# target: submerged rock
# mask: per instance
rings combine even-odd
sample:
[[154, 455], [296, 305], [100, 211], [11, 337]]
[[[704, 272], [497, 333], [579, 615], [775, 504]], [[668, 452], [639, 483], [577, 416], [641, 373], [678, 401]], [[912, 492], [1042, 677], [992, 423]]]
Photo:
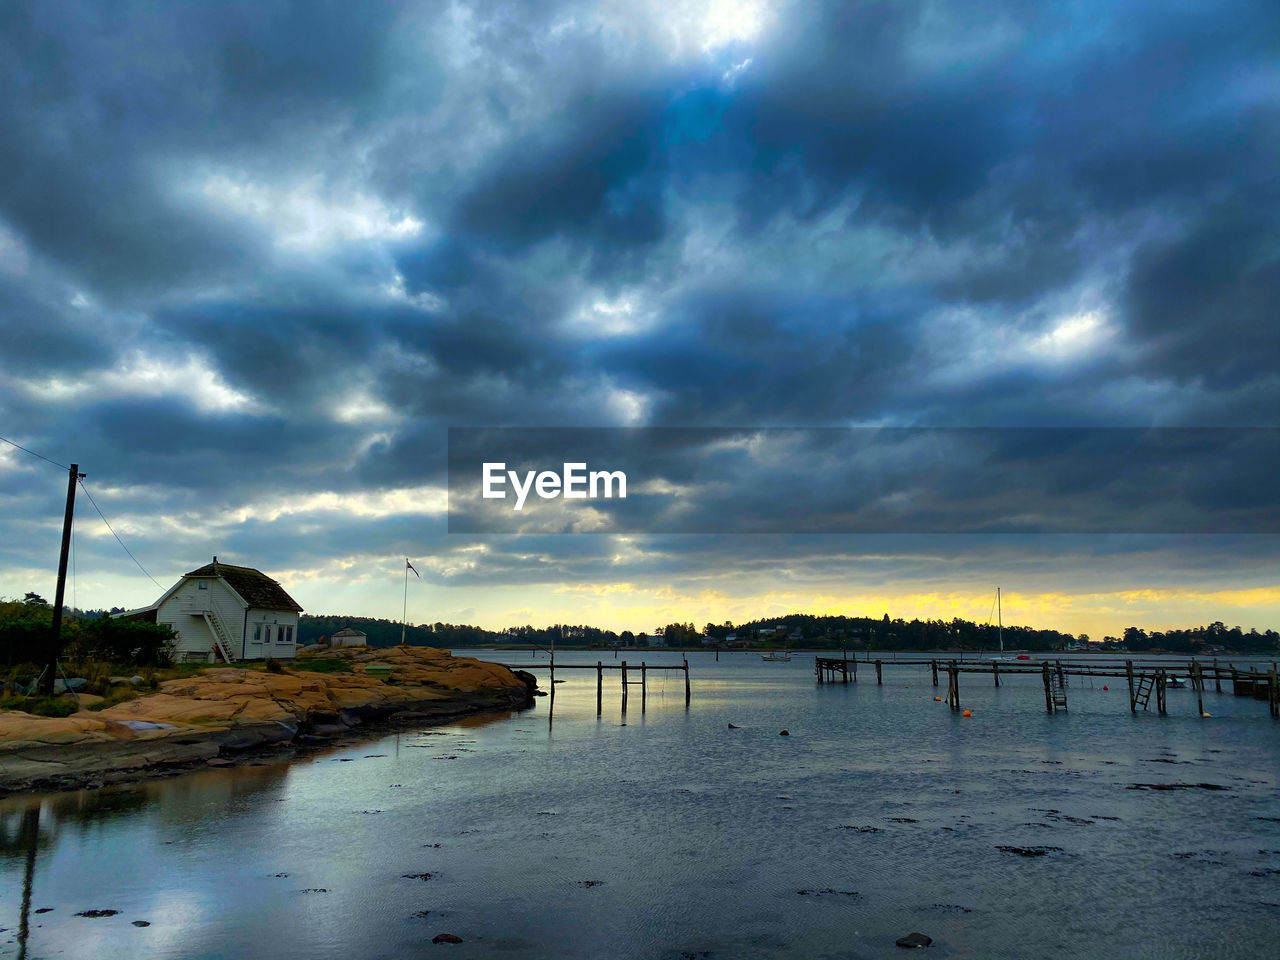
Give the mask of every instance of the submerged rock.
[[132, 922], [132, 926], [141, 928], [151, 926], [150, 922], [143, 920], [136, 920]]
[[91, 918], [107, 917], [117, 915], [120, 911], [109, 909], [92, 909], [75, 913], [75, 916]]
[[1165, 791], [1188, 789], [1200, 789], [1214, 791], [1226, 791], [1232, 788], [1228, 786], [1203, 782], [1201, 783], [1163, 783], [1159, 784], [1147, 783], [1135, 783], [1126, 788], [1130, 790], [1142, 790]]
[[463, 942], [462, 938], [456, 935], [449, 933], [440, 933], [433, 937], [432, 944], [458, 944]]
[[1008, 845], [1000, 845], [996, 848], [1003, 852], [1013, 853], [1028, 858], [1045, 856], [1051, 853], [1057, 853], [1062, 852], [1062, 848], [1054, 846], [1036, 846], [1024, 847]]
[[930, 946], [933, 940], [926, 935], [917, 932], [913, 932], [895, 941], [896, 945], [903, 948], [921, 948]]

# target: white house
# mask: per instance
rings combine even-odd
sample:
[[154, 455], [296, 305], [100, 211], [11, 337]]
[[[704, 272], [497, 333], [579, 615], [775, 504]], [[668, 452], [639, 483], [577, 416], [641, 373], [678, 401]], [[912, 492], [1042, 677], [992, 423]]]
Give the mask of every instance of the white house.
[[368, 641], [365, 633], [351, 627], [347, 626], [331, 635], [328, 645], [333, 648], [366, 645]]
[[269, 658], [290, 659], [295, 656], [299, 615], [303, 608], [275, 580], [254, 568], [221, 563], [214, 557], [212, 562], [186, 574], [153, 604], [118, 616], [148, 620], [172, 626], [178, 635], [176, 657], [179, 662], [228, 662]]

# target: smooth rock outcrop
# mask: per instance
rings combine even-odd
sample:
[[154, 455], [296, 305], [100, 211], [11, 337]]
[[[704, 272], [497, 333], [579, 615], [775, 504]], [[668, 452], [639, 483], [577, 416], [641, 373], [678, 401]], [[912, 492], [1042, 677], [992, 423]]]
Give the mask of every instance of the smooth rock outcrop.
[[406, 646], [381, 649], [362, 647], [325, 651], [322, 659], [346, 661], [346, 668], [331, 672], [307, 671], [305, 658], [279, 672], [233, 667], [210, 668], [195, 676], [162, 682], [156, 692], [97, 711], [84, 710], [65, 718], [39, 717], [17, 711], [0, 711], [0, 792], [28, 789], [66, 789], [105, 779], [109, 782], [140, 778], [156, 768], [189, 765], [259, 747], [289, 745], [297, 738], [313, 740], [319, 731], [331, 738], [368, 721], [405, 714], [426, 722], [483, 710], [524, 707], [532, 702], [533, 676], [520, 676], [502, 666], [432, 648]]

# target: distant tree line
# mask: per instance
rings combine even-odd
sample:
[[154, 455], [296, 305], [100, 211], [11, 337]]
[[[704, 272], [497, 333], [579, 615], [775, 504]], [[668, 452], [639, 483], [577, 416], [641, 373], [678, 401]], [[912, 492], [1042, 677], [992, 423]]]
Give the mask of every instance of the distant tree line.
[[[708, 623], [700, 630], [692, 623], [670, 623], [660, 630], [667, 646], [700, 646], [706, 639], [717, 645], [730, 642], [820, 649], [879, 650], [990, 650], [999, 648], [999, 628], [966, 620], [903, 619], [792, 614], [740, 623]], [[63, 623], [64, 658], [107, 661], [142, 666], [163, 666], [172, 662], [175, 635], [168, 626], [110, 618], [121, 608], [106, 610], [66, 610]], [[411, 645], [451, 648], [502, 645], [583, 648], [635, 643], [637, 638], [631, 631], [616, 632], [586, 625], [514, 626], [498, 632], [475, 626], [439, 622], [407, 625], [404, 638]], [[1241, 654], [1272, 654], [1280, 652], [1280, 635], [1275, 630], [1247, 631], [1216, 621], [1206, 626], [1151, 632], [1129, 626], [1120, 637], [1105, 637], [1102, 649], [1152, 652], [1197, 653], [1212, 647]], [[22, 600], [0, 599], [0, 665], [39, 663], [45, 658], [53, 611], [45, 599], [29, 592]], [[388, 647], [401, 642], [401, 623], [388, 619], [352, 616], [303, 614], [299, 620], [299, 643], [307, 645], [349, 626], [365, 633], [371, 646]], [[1039, 652], [1062, 650], [1089, 637], [1022, 626], [1003, 627], [1005, 649]]]
[[1270, 654], [1280, 649], [1280, 634], [1270, 629], [1260, 633], [1256, 628], [1244, 633], [1239, 626], [1228, 628], [1219, 620], [1205, 627], [1149, 633], [1139, 628], [1130, 627], [1125, 630], [1121, 639], [1105, 638], [1104, 648], [1108, 645], [1134, 652], [1159, 650], [1182, 653], [1194, 652], [1208, 645], [1218, 646], [1227, 651], [1248, 654]]
[[[812, 649], [977, 651], [999, 649], [1001, 631], [996, 625], [965, 620], [904, 619], [790, 614], [740, 623], [707, 623], [700, 631], [693, 623], [670, 623], [661, 632], [667, 646], [700, 646], [707, 638], [717, 645], [731, 642], [780, 647], [800, 647]], [[408, 626], [407, 643], [449, 647], [497, 645], [535, 645], [543, 647], [586, 648], [636, 642], [633, 631], [615, 632], [585, 625], [515, 626], [496, 632], [473, 626], [439, 623]], [[1135, 627], [1127, 628], [1122, 639], [1107, 637], [1102, 649], [1191, 653], [1213, 644], [1231, 652], [1265, 654], [1280, 651], [1280, 637], [1274, 630], [1245, 632], [1217, 621], [1209, 626], [1149, 633]], [[397, 622], [355, 617], [303, 617], [299, 632], [305, 643], [349, 625], [366, 632], [375, 647], [399, 644], [400, 626]], [[1022, 626], [1003, 627], [1004, 648], [1037, 652], [1058, 651], [1089, 640], [1088, 635]]]

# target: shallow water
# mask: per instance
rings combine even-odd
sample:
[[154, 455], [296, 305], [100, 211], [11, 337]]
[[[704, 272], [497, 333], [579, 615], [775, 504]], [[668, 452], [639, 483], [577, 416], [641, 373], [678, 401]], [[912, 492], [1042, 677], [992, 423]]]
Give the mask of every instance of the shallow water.
[[[604, 718], [595, 717], [595, 672], [560, 671], [566, 682], [528, 711], [389, 736], [283, 763], [197, 773], [134, 788], [9, 799], [0, 804], [0, 956], [20, 956], [24, 887], [30, 890], [26, 957], [241, 958], [560, 957], [865, 958], [898, 956], [894, 939], [916, 929], [935, 938], [930, 957], [1258, 957], [1273, 952], [1280, 930], [1280, 725], [1259, 701], [1206, 692], [1207, 721], [1196, 716], [1193, 690], [1169, 690], [1169, 716], [1128, 713], [1124, 680], [1072, 678], [1069, 713], [1046, 715], [1039, 677], [960, 678], [967, 720], [936, 701], [927, 668], [886, 668], [883, 687], [864, 666], [858, 684], [814, 686], [811, 657], [764, 664], [755, 654], [693, 654], [693, 705], [686, 712], [681, 675], [652, 674], [645, 710], [633, 686], [625, 726], [620, 721], [618, 675], [606, 676]], [[1134, 783], [1214, 783], [1227, 790], [1133, 790]], [[1060, 847], [1036, 858], [999, 850], [1000, 846]], [[632, 654], [630, 661], [678, 662], [678, 654]], [[463, 937], [460, 946], [432, 946], [440, 931]], [[557, 662], [594, 662], [601, 654], [559, 654]], [[75, 917], [88, 908], [119, 910], [108, 918]], [[527, 660], [530, 654], [487, 653], [490, 660]]]

